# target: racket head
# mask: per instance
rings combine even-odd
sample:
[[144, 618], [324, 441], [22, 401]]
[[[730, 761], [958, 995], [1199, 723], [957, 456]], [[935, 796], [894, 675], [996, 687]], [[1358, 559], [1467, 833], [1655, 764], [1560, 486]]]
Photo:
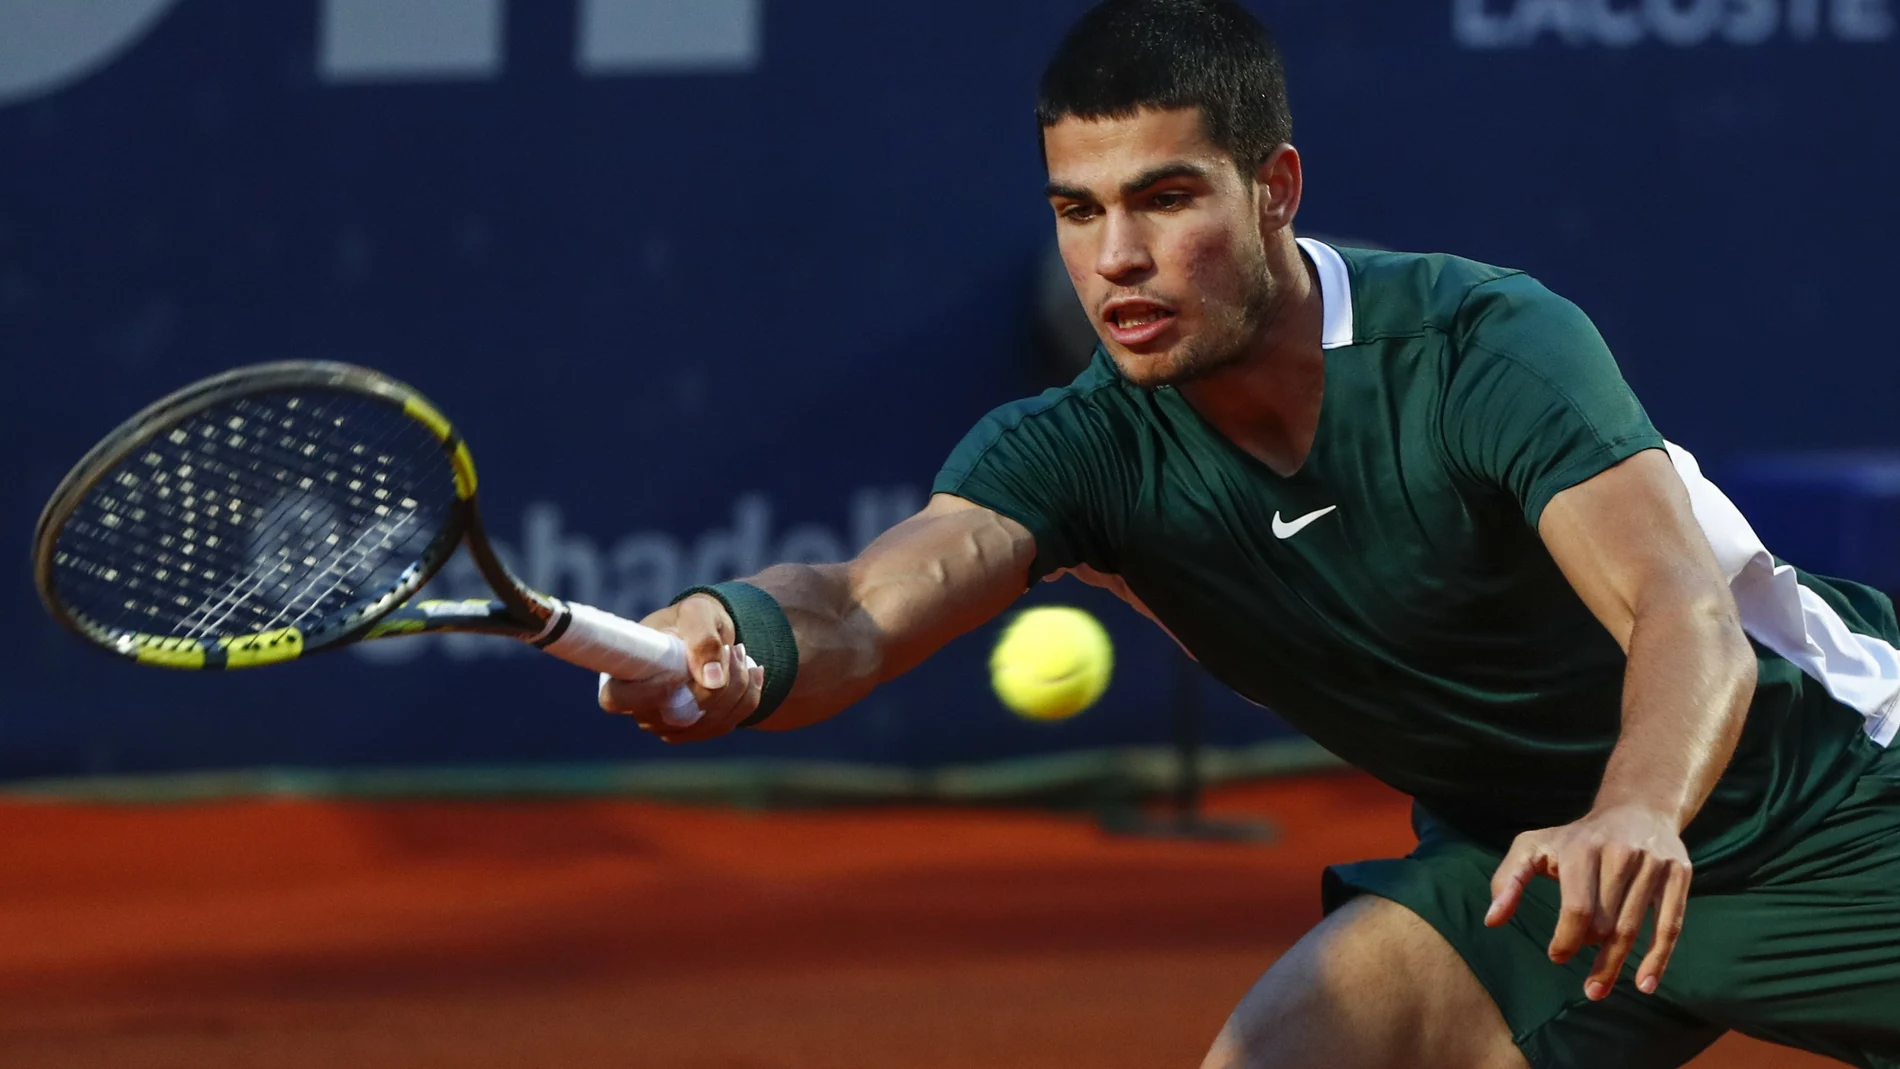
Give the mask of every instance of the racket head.
[[276, 663], [357, 639], [415, 594], [448, 560], [474, 520], [475, 470], [467, 449], [448, 421], [415, 389], [370, 369], [330, 362], [288, 361], [236, 369], [186, 386], [132, 416], [85, 455], [51, 496], [35, 530], [34, 575], [41, 599], [54, 618], [91, 644], [144, 664], [185, 669], [240, 668]]

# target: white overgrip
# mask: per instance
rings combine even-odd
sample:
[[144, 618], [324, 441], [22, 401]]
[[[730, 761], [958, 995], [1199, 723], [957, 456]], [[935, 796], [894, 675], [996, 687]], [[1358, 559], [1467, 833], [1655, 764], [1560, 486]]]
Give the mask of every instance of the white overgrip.
[[568, 603], [571, 619], [564, 633], [544, 647], [546, 652], [574, 664], [601, 673], [601, 688], [611, 679], [676, 684], [662, 719], [671, 726], [686, 727], [700, 719], [701, 711], [687, 686], [688, 664], [685, 646], [679, 638], [585, 604]]

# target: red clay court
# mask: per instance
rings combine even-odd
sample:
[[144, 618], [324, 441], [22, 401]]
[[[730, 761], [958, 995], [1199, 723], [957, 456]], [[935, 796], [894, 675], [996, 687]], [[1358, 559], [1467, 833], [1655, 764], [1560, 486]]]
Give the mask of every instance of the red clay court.
[[[1405, 800], [1357, 774], [1319, 774], [1217, 790], [1213, 813], [1262, 815], [1282, 828], [1269, 846], [1110, 837], [1081, 815], [937, 806], [760, 813], [629, 801], [441, 802], [252, 801], [172, 806], [103, 806], [16, 800], [0, 803], [0, 1066], [40, 1069], [183, 1067], [652, 1067], [759, 1069], [1194, 1067], [1231, 1006], [1261, 970], [1317, 917], [1317, 872], [1324, 863], [1403, 851], [1409, 846]], [[1694, 1063], [1700, 1068], [1789, 1069], [1836, 1064], [1731, 1036]]]

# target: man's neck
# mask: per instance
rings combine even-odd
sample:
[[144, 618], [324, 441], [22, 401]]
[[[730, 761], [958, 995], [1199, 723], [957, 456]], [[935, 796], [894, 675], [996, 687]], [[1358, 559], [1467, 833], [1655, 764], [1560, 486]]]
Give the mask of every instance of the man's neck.
[[1303, 467], [1317, 433], [1325, 386], [1324, 353], [1321, 343], [1324, 315], [1323, 295], [1315, 268], [1289, 236], [1269, 253], [1269, 267], [1280, 297], [1248, 356], [1231, 367], [1180, 388], [1180, 393], [1220, 432], [1281, 476], [1290, 476]]

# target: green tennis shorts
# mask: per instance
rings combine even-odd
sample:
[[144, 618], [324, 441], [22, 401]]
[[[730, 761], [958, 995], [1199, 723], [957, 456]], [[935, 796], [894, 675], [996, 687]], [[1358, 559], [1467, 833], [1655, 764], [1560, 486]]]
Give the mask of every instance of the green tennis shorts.
[[1323, 893], [1328, 913], [1362, 892], [1403, 904], [1431, 924], [1458, 951], [1497, 1004], [1533, 1069], [1648, 1069], [1681, 1065], [1729, 1030], [1822, 1054], [1867, 1069], [1900, 1069], [1900, 754], [1888, 753], [1863, 775], [1854, 792], [1815, 829], [1733, 891], [1690, 895], [1682, 935], [1657, 994], [1637, 993], [1633, 978], [1647, 940], [1631, 953], [1610, 996], [1590, 1003], [1581, 992], [1595, 954], [1593, 947], [1561, 966], [1546, 956], [1561, 902], [1556, 880], [1534, 879], [1513, 921], [1496, 930], [1482, 924], [1500, 853], [1459, 838], [1418, 811], [1419, 847], [1408, 857], [1334, 867], [1325, 874]]

